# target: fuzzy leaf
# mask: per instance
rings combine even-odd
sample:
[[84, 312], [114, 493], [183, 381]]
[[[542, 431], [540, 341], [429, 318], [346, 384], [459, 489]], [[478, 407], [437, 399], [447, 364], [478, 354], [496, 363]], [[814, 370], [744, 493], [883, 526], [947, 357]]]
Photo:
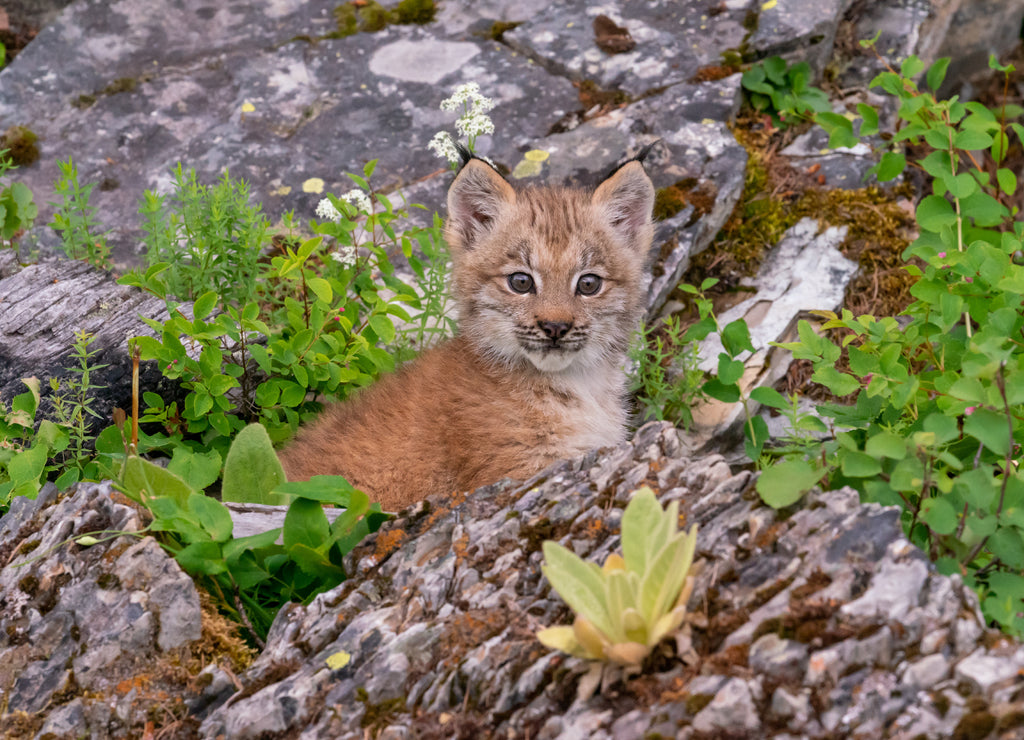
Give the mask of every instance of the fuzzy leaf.
[[612, 633], [612, 627], [605, 603], [605, 585], [599, 569], [590, 569], [587, 563], [566, 548], [552, 541], [544, 541], [542, 548], [545, 561], [542, 570], [554, 589], [576, 613], [585, 617], [598, 629], [605, 634]]
[[222, 494], [223, 501], [277, 505], [287, 504], [290, 498], [285, 495], [271, 492], [287, 479], [265, 428], [259, 424], [250, 424], [238, 434], [232, 444], [225, 461]]

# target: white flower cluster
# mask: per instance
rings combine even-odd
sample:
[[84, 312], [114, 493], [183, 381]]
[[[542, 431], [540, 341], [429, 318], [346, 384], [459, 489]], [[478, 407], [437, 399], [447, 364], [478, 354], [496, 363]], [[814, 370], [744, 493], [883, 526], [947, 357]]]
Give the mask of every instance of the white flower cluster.
[[342, 266], [346, 268], [354, 266], [356, 262], [357, 252], [355, 246], [340, 246], [337, 250], [330, 252], [330, 257]]
[[442, 101], [439, 109], [446, 111], [457, 111], [461, 105], [464, 110], [482, 114], [492, 110], [495, 105], [494, 101], [482, 95], [478, 83], [470, 82], [457, 86], [452, 96]]
[[325, 198], [320, 200], [316, 209], [315, 213], [321, 220], [339, 222], [342, 215], [329, 199]]
[[460, 158], [454, 142], [451, 136], [448, 132], [442, 131], [436, 134], [428, 144], [428, 148], [434, 151], [436, 155], [447, 160], [450, 164], [457, 164]]
[[[457, 86], [451, 97], [441, 101], [440, 108], [444, 111], [462, 111], [455, 125], [458, 134], [467, 139], [469, 150], [473, 150], [475, 140], [478, 136], [492, 134], [496, 128], [487, 113], [495, 107], [495, 102], [481, 94], [479, 85], [473, 81]], [[457, 164], [460, 158], [451, 135], [443, 131], [437, 133], [428, 145], [430, 149], [453, 165]]]
[[368, 215], [372, 213], [372, 205], [369, 196], [361, 189], [355, 188], [340, 196], [341, 199], [353, 206], [358, 210]]

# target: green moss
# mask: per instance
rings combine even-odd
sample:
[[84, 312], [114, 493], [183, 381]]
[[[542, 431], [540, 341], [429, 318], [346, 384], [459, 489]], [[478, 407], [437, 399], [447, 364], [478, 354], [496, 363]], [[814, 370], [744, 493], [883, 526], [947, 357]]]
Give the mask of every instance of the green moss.
[[81, 94], [70, 102], [72, 106], [80, 110], [84, 110], [94, 105], [97, 101], [97, 96], [90, 94]]
[[372, 33], [381, 31], [387, 26], [391, 19], [391, 15], [389, 11], [374, 0], [369, 0], [365, 5], [357, 10], [360, 22], [360, 30], [366, 32]]
[[403, 0], [392, 10], [393, 22], [400, 24], [426, 24], [433, 21], [437, 11], [436, 3], [432, 0]]
[[139, 83], [139, 79], [128, 77], [123, 77], [113, 81], [100, 91], [100, 95], [113, 95], [132, 91], [136, 89]]
[[488, 35], [492, 40], [499, 41], [503, 41], [504, 34], [520, 25], [520, 22], [496, 21], [492, 25], [489, 31]]
[[0, 149], [8, 149], [5, 156], [15, 165], [20, 167], [30, 165], [39, 159], [40, 153], [37, 143], [39, 137], [25, 126], [16, 125], [9, 128], [0, 138]]
[[391, 723], [395, 716], [399, 714], [405, 714], [409, 711], [406, 706], [404, 697], [398, 697], [374, 704], [370, 702], [367, 691], [362, 687], [357, 687], [356, 692], [356, 700], [364, 704], [366, 710], [360, 724], [364, 729], [379, 730]]
[[328, 38], [343, 38], [354, 34], [358, 32], [358, 19], [356, 7], [349, 3], [345, 3], [336, 7], [333, 12], [336, 24], [336, 31], [326, 36]]

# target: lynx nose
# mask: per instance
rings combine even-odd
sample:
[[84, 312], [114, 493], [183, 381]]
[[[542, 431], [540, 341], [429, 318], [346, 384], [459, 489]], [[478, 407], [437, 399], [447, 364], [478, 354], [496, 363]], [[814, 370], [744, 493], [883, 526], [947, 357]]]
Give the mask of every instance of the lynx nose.
[[556, 341], [564, 337], [572, 327], [572, 322], [538, 320], [538, 325], [548, 338]]

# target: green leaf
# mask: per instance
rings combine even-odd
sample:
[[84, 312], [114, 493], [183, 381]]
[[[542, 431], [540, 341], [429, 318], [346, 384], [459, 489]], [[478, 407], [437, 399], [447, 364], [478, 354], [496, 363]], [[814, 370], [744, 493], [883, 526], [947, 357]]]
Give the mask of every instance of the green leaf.
[[222, 554], [220, 545], [214, 542], [194, 542], [177, 553], [175, 558], [181, 567], [188, 572], [194, 574], [216, 575], [227, 571], [227, 566]]
[[902, 437], [887, 431], [880, 431], [868, 439], [865, 446], [865, 451], [867, 455], [877, 458], [883, 457], [898, 460], [905, 458], [907, 453], [906, 442]]
[[742, 361], [732, 359], [725, 353], [721, 353], [719, 357], [718, 370], [718, 375], [719, 379], [723, 384], [728, 385], [736, 384], [742, 377], [744, 373], [745, 367]]
[[985, 132], [971, 129], [966, 129], [958, 132], [954, 135], [953, 144], [955, 148], [963, 150], [975, 151], [989, 148], [993, 142], [993, 137]]
[[216, 307], [219, 297], [215, 291], [210, 291], [205, 293], [195, 300], [193, 307], [193, 314], [196, 319], [206, 319], [213, 311]]
[[864, 453], [852, 451], [846, 451], [841, 456], [841, 469], [843, 474], [849, 477], [858, 478], [864, 478], [878, 475], [882, 470], [881, 464], [877, 458]]
[[1013, 171], [1005, 168], [999, 168], [997, 171], [997, 180], [999, 187], [1005, 195], [1011, 196], [1016, 192], [1017, 184], [1017, 176]]
[[554, 589], [573, 610], [587, 619], [599, 630], [607, 634], [612, 634], [612, 623], [605, 604], [605, 588], [600, 569], [584, 561], [566, 548], [550, 540], [544, 542], [542, 546], [544, 561], [542, 571]]
[[322, 581], [322, 585], [324, 589], [332, 588], [345, 580], [346, 575], [344, 569], [330, 562], [328, 558], [315, 549], [299, 541], [288, 548], [288, 554], [298, 565], [301, 570]]
[[187, 507], [188, 498], [195, 492], [185, 481], [174, 473], [137, 456], [130, 456], [126, 462], [124, 475], [119, 485], [131, 499], [145, 503], [147, 498], [168, 497], [183, 509]]
[[956, 530], [958, 523], [958, 514], [951, 504], [944, 498], [930, 497], [921, 502], [920, 518], [937, 534], [944, 535], [952, 534]]
[[265, 428], [259, 424], [250, 424], [239, 433], [232, 444], [225, 462], [222, 501], [279, 505], [288, 503], [288, 496], [270, 493], [287, 479]]
[[985, 408], [978, 408], [964, 419], [964, 432], [974, 437], [983, 443], [985, 447], [1003, 457], [1008, 451], [1013, 440], [1004, 415]]
[[872, 136], [878, 133], [879, 123], [879, 118], [876, 109], [869, 105], [862, 103], [858, 103], [856, 107], [858, 112], [862, 119], [862, 123], [858, 134], [863, 137], [868, 136]]
[[993, 554], [1007, 566], [1018, 571], [1024, 568], [1024, 539], [1022, 539], [1021, 532], [1016, 528], [1008, 526], [1000, 526], [990, 537], [988, 544]]
[[48, 457], [48, 449], [42, 445], [37, 445], [28, 450], [23, 451], [15, 455], [7, 464], [7, 471], [12, 483], [16, 487], [29, 482], [38, 482], [44, 470]]
[[769, 407], [782, 410], [790, 408], [790, 405], [784, 397], [776, 390], [768, 386], [763, 386], [752, 389], [749, 396], [755, 401]]
[[621, 534], [623, 558], [628, 569], [642, 575], [647, 569], [649, 554], [652, 548], [650, 535], [657, 530], [663, 515], [663, 510], [652, 490], [645, 486], [635, 491], [622, 515], [621, 526]]
[[278, 485], [273, 489], [273, 493], [286, 494], [290, 497], [300, 497], [325, 503], [329, 503], [344, 507], [349, 505], [351, 497], [355, 489], [344, 477], [333, 475], [316, 475], [305, 481], [285, 482]]
[[744, 351], [754, 351], [750, 336], [749, 329], [744, 319], [738, 319], [731, 322], [722, 329], [721, 334], [721, 340], [726, 351], [731, 357], [735, 357]]
[[333, 297], [333, 291], [328, 281], [322, 278], [316, 277], [312, 277], [307, 280], [307, 285], [316, 295], [319, 300], [327, 304], [331, 304]]
[[373, 314], [368, 321], [369, 325], [380, 341], [386, 344], [390, 344], [394, 341], [396, 333], [391, 319], [385, 314]]
[[214, 450], [203, 452], [197, 452], [183, 446], [179, 446], [174, 449], [171, 460], [167, 466], [168, 470], [176, 474], [193, 490], [201, 491], [214, 483], [219, 478], [222, 461], [220, 455]]
[[783, 508], [796, 502], [820, 481], [824, 473], [805, 460], [791, 458], [783, 460], [762, 472], [756, 481], [756, 489], [765, 503], [776, 509]]
[[739, 401], [741, 397], [739, 387], [734, 384], [724, 384], [717, 378], [713, 378], [705, 382], [701, 390], [706, 394], [724, 403], [735, 403]]
[[884, 152], [875, 172], [877, 179], [881, 182], [887, 182], [892, 180], [901, 175], [906, 165], [906, 159], [904, 154], [900, 152]]
[[957, 217], [951, 205], [944, 197], [934, 195], [924, 197], [918, 206], [916, 214], [917, 221], [923, 229], [936, 232], [947, 226], [951, 226], [956, 223]]
[[926, 76], [926, 83], [929, 89], [933, 91], [938, 91], [944, 81], [950, 61], [950, 57], [944, 57], [936, 60], [929, 69]]
[[203, 494], [195, 493], [188, 498], [187, 507], [195, 516], [197, 521], [210, 536], [213, 541], [222, 543], [228, 541], [231, 537], [233, 529], [233, 522], [228, 508], [218, 501]]
[[285, 517], [283, 528], [283, 540], [285, 548], [289, 550], [296, 544], [302, 544], [314, 550], [325, 544], [330, 534], [330, 526], [320, 503], [309, 499], [297, 498], [290, 504]]
[[812, 380], [825, 386], [835, 395], [840, 397], [848, 395], [858, 390], [861, 386], [859, 380], [851, 375], [840, 371], [832, 366], [821, 366], [814, 371], [811, 377]]
[[916, 55], [910, 55], [902, 62], [900, 69], [900, 75], [905, 78], [916, 78], [925, 68], [924, 62], [919, 59]]

